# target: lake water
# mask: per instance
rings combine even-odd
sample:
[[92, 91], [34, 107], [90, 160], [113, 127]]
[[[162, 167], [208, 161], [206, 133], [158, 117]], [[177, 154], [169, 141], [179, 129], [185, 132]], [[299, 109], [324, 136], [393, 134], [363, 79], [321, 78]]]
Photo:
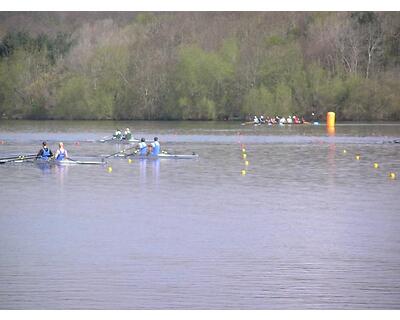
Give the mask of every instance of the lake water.
[[[337, 124], [335, 135], [327, 132], [325, 126], [258, 127], [242, 125], [238, 122], [58, 122], [0, 121], [0, 156], [36, 153], [45, 139], [54, 151], [59, 140], [63, 141], [72, 158], [99, 157], [119, 151], [127, 146], [95, 142], [118, 128], [129, 126], [136, 137], [159, 138], [163, 149], [180, 154], [199, 153], [199, 160], [144, 160], [108, 159], [107, 166], [40, 167], [33, 163], [0, 164], [0, 309], [370, 309], [400, 309], [400, 179], [389, 179], [389, 173], [400, 174], [400, 145], [388, 142], [400, 138], [400, 124]], [[243, 147], [248, 157], [243, 159]]]

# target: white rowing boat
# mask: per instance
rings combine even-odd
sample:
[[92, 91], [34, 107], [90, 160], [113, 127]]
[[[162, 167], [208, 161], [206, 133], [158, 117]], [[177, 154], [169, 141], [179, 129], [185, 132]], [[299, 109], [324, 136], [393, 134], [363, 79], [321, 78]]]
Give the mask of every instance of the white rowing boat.
[[52, 159], [47, 159], [49, 160], [43, 159], [37, 159], [34, 161], [38, 164], [51, 165], [59, 165], [63, 166], [76, 165], [103, 165], [107, 163], [104, 161], [88, 161], [69, 159], [58, 160]]
[[104, 139], [99, 140], [99, 142], [106, 143], [124, 144], [137, 143], [141, 140], [138, 139], [133, 137], [134, 138], [128, 139], [130, 140], [124, 139], [118, 139], [114, 138]]
[[199, 157], [199, 155], [194, 153], [192, 154], [173, 154], [165, 153], [161, 153], [156, 156], [152, 155], [145, 155], [147, 156], [141, 155], [129, 155], [126, 157], [133, 159], [198, 159]]
[[104, 161], [88, 161], [80, 160], [66, 159], [62, 160], [48, 159], [43, 159], [21, 158], [16, 158], [18, 159], [8, 160], [2, 160], [1, 159], [0, 164], [11, 163], [34, 163], [38, 165], [50, 166], [53, 165], [65, 166], [74, 165], [103, 165], [107, 163]]

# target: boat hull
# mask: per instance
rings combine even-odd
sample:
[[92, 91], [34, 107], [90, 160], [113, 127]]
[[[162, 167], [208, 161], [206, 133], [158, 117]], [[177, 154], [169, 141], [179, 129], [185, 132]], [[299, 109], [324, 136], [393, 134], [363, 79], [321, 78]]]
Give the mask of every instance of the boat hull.
[[162, 159], [198, 159], [200, 155], [196, 154], [168, 154], [162, 153], [157, 156], [154, 156], [150, 155], [146, 156], [136, 155], [128, 156], [128, 158], [135, 159], [155, 159], [153, 160]]
[[103, 165], [107, 163], [103, 161], [89, 161], [71, 160], [67, 159], [63, 160], [55, 160], [53, 159], [49, 160], [41, 159], [37, 159], [35, 162], [40, 165], [57, 165], [61, 166], [80, 165]]
[[109, 139], [103, 140], [105, 139], [99, 140], [102, 143], [122, 144], [130, 144], [137, 143], [141, 140], [134, 138], [128, 140], [124, 139]]

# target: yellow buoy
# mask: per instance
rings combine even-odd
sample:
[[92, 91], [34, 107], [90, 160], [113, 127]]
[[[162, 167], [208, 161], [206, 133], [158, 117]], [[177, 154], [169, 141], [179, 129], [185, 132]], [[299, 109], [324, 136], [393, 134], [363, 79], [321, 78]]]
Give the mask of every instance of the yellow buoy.
[[343, 154], [346, 154], [347, 152], [347, 150], [345, 148], [343, 151]]
[[249, 161], [247, 159], [245, 162], [246, 167], [247, 166], [249, 165]]
[[245, 148], [243, 148], [242, 151], [244, 154], [246, 152]]
[[375, 162], [373, 165], [373, 166], [375, 169], [379, 168], [379, 164]]
[[389, 173], [389, 178], [392, 179], [396, 179], [396, 174], [394, 172], [390, 172], [392, 173]]
[[132, 159], [128, 159], [128, 163], [131, 164], [132, 163]]
[[358, 160], [360, 160], [360, 155], [356, 155], [355, 159]]
[[247, 154], [245, 153], [243, 153], [243, 159], [246, 159], [247, 158]]
[[242, 170], [241, 173], [242, 175], [246, 175], [246, 170]]
[[108, 172], [111, 173], [112, 171], [112, 167], [110, 165], [108, 168]]

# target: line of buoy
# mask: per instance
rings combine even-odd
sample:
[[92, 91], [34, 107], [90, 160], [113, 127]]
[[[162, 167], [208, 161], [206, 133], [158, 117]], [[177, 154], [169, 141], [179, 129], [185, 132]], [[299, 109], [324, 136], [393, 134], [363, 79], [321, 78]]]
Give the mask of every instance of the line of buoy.
[[[249, 164], [249, 161], [247, 159], [247, 155], [245, 145], [239, 140], [238, 139], [238, 143], [240, 143], [241, 150], [242, 154], [242, 157], [244, 161], [244, 166], [245, 166], [241, 171], [241, 175], [244, 176], [246, 175], [247, 171], [246, 169]], [[238, 136], [242, 135], [241, 134], [241, 132], [238, 132]]]
[[[394, 172], [389, 172], [388, 175], [389, 179], [393, 180], [397, 179], [397, 174]], [[378, 162], [374, 162], [373, 164], [373, 168], [375, 169], [379, 169], [380, 167], [379, 163]], [[361, 155], [356, 153], [355, 158], [357, 161], [361, 160]], [[347, 150], [345, 149], [342, 150], [343, 154], [347, 154]]]

